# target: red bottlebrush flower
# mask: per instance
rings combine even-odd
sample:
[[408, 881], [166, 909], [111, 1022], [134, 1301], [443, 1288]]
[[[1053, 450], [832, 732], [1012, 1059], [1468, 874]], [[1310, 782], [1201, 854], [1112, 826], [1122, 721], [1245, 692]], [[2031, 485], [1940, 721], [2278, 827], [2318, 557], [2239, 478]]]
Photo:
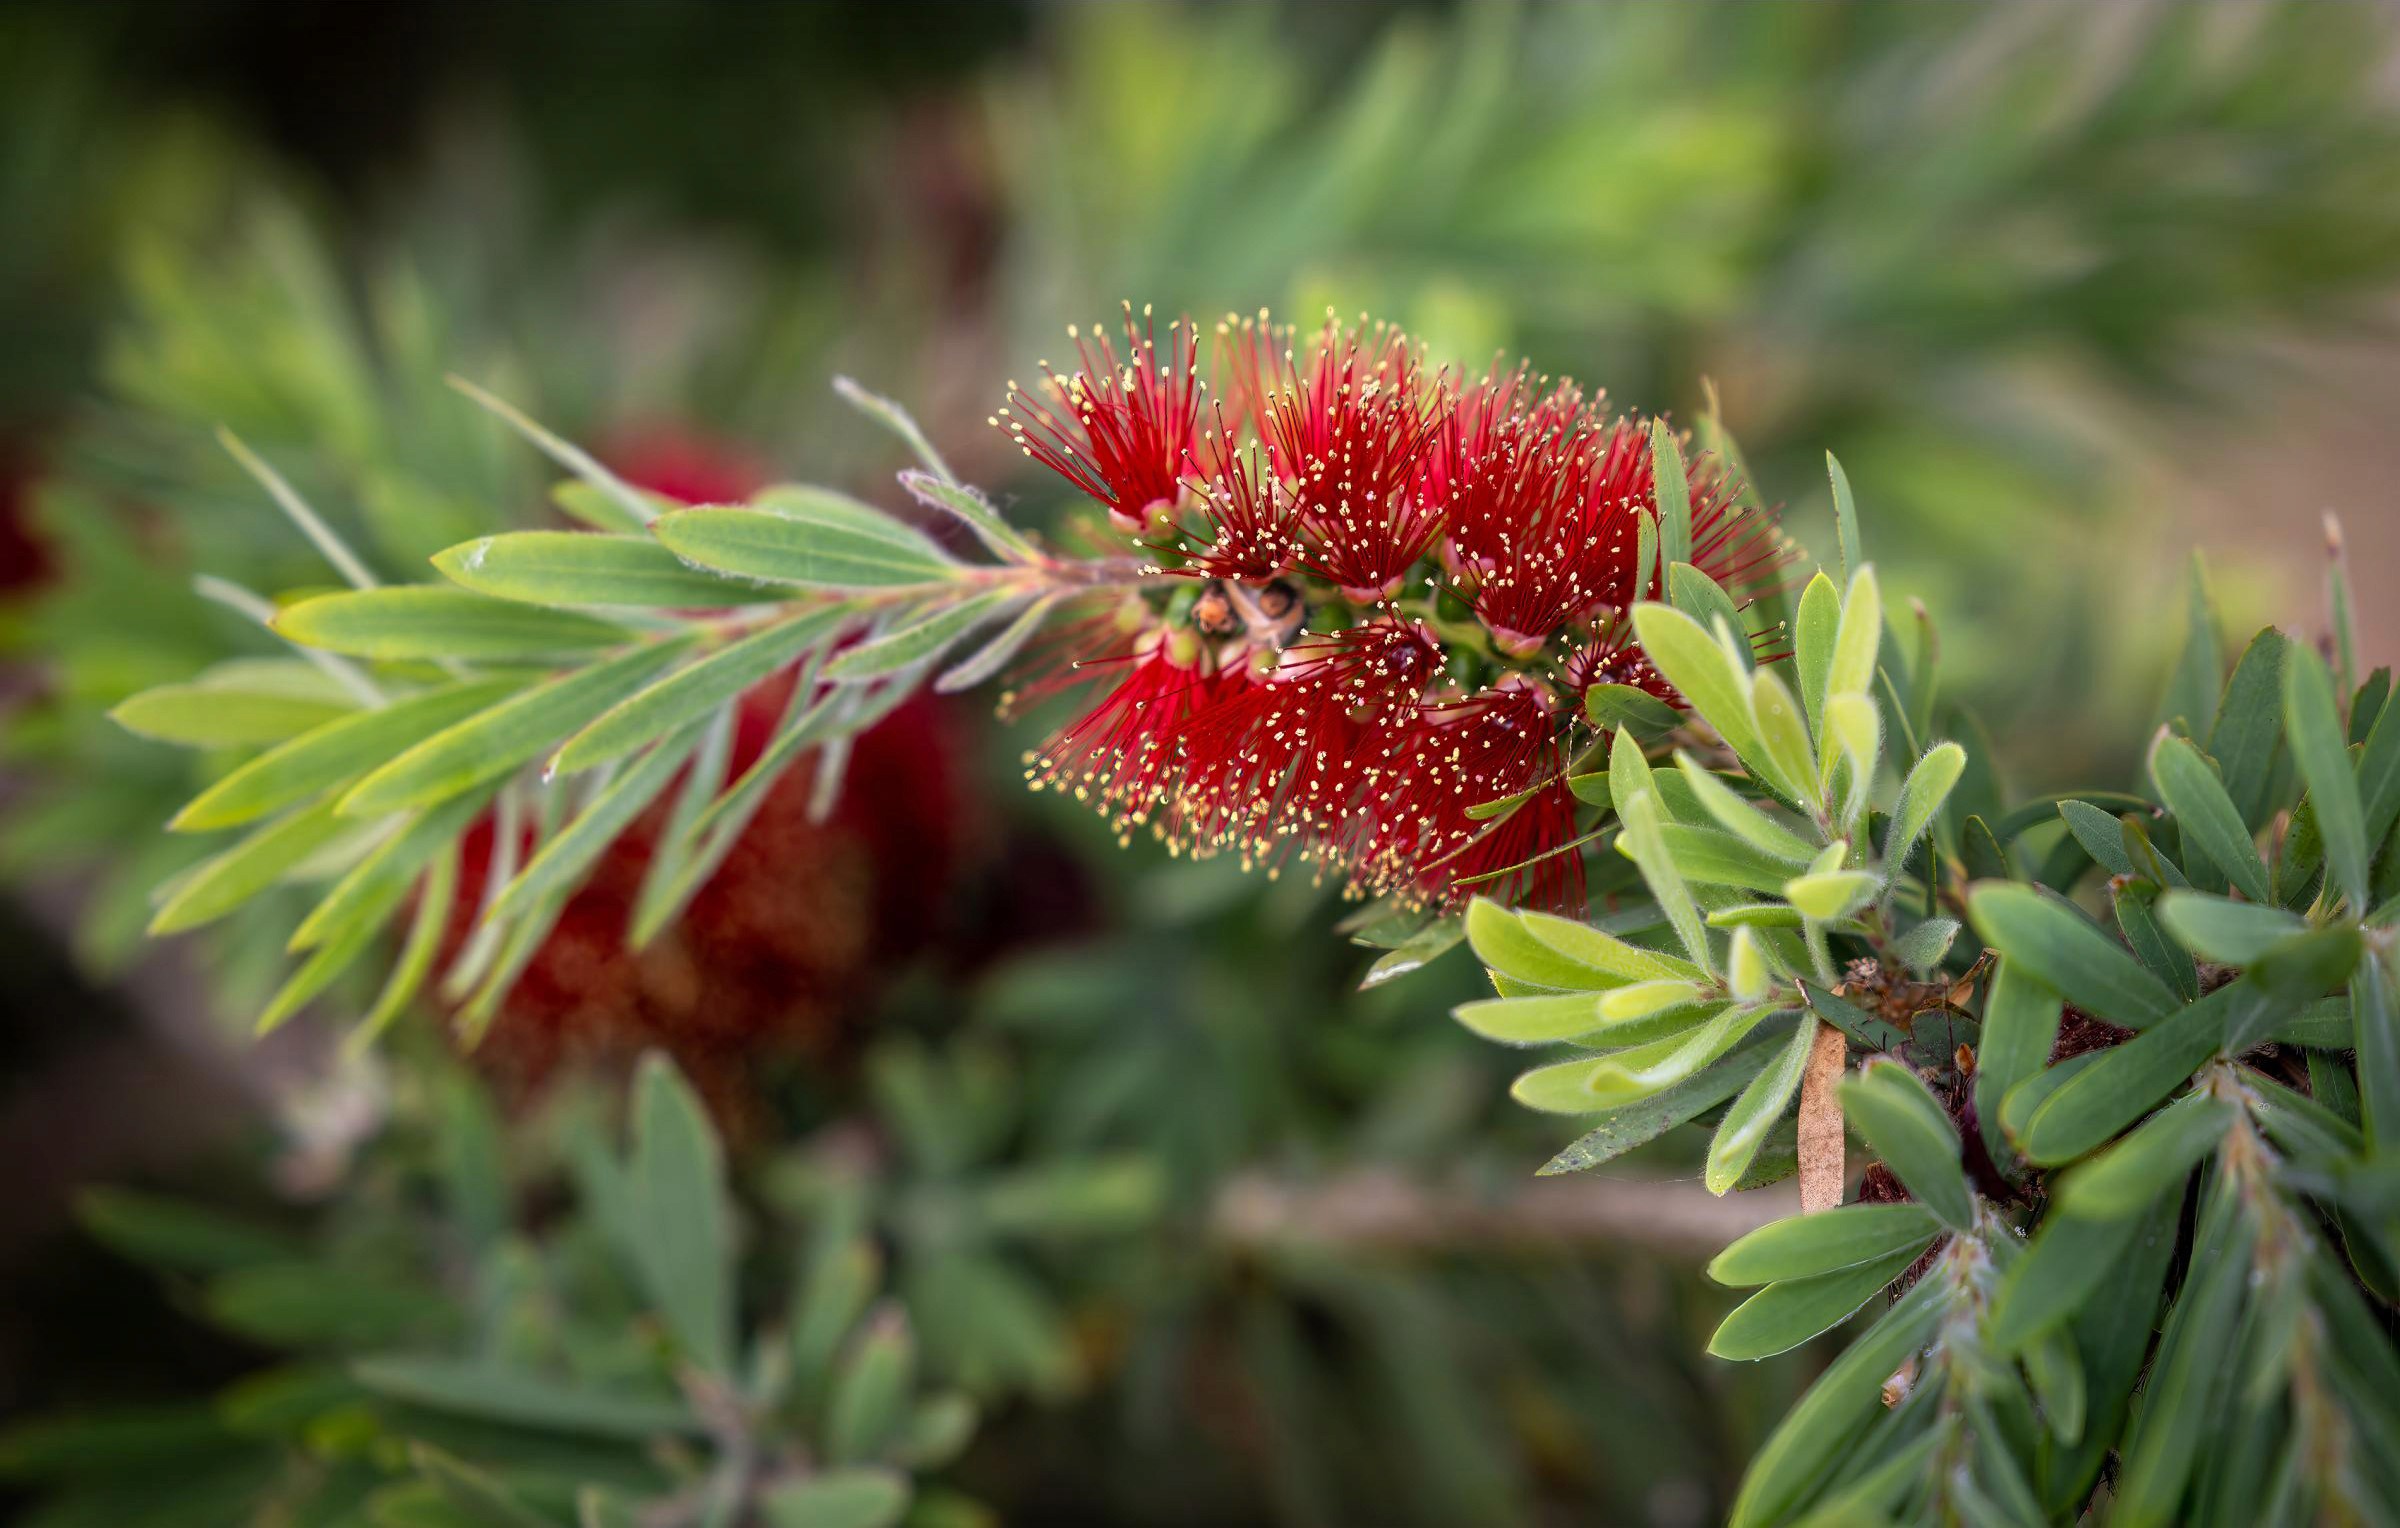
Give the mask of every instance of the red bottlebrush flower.
[[[1565, 786], [1561, 728], [1546, 697], [1527, 683], [1508, 682], [1464, 700], [1428, 702], [1404, 738], [1379, 806], [1376, 836], [1359, 850], [1359, 861], [1375, 880], [1436, 903], [1457, 890], [1579, 913], [1583, 904], [1582, 862], [1570, 853], [1553, 853], [1574, 838], [1575, 800]], [[1529, 792], [1531, 797], [1494, 817], [1477, 819], [1469, 809]]]
[[1198, 415], [1197, 339], [1188, 320], [1171, 324], [1167, 352], [1161, 358], [1147, 308], [1138, 323], [1127, 303], [1124, 322], [1129, 361], [1120, 361], [1113, 343], [1096, 328], [1086, 337], [1071, 327], [1080, 367], [1063, 377], [1043, 363], [1050, 403], [1011, 383], [1009, 403], [992, 422], [1005, 424], [1025, 453], [1060, 474], [1107, 509], [1118, 526], [1141, 535], [1172, 514], [1193, 448]]
[[1206, 850], [1233, 849], [1252, 862], [1277, 863], [1304, 838], [1334, 839], [1377, 784], [1396, 737], [1410, 724], [1427, 684], [1439, 674], [1440, 646], [1420, 624], [1379, 619], [1341, 633], [1306, 637], [1269, 658], [1265, 650], [1245, 675], [1176, 731], [1178, 777], [1168, 833]]
[[1254, 422], [1306, 538], [1305, 566], [1334, 584], [1356, 604], [1389, 601], [1442, 530], [1442, 506], [1418, 493], [1417, 470], [1441, 419], [1442, 402], [1405, 335], [1389, 326], [1344, 329], [1330, 319], [1317, 338], [1304, 372], [1291, 349], [1289, 332], [1247, 320], [1224, 331]]
[[1220, 404], [1217, 427], [1204, 438], [1202, 455], [1216, 465], [1190, 484], [1200, 496], [1209, 529], [1208, 543], [1193, 555], [1194, 568], [1207, 576], [1258, 583], [1268, 582], [1291, 570], [1302, 552], [1298, 503], [1284, 491], [1257, 446], [1245, 453], [1235, 447]]
[[[1419, 350], [1391, 327], [1327, 323], [1304, 349], [1263, 315], [1220, 324], [1215, 424], [1187, 446], [1176, 512], [1122, 513], [1127, 491], [1090, 467], [1136, 433], [1137, 399], [1198, 396], [1156, 383], [1174, 368], [1127, 369], [1117, 394], [1056, 384], [1098, 428], [1089, 445], [1041, 457], [1086, 488], [1155, 558], [1117, 612], [1070, 627], [1027, 693], [1054, 694], [1084, 673], [1118, 671], [1116, 685], [1037, 757], [1033, 779], [1092, 799], [1122, 828], [1144, 823], [1173, 847], [1277, 866], [1296, 856], [1337, 877], [1346, 891], [1438, 906], [1476, 893], [1579, 912], [1585, 889], [1566, 759], [1591, 684], [1624, 682], [1681, 703], [1631, 641], [1630, 608], [1663, 587], [1663, 569], [1638, 579], [1641, 515], [1658, 511], [1648, 426], [1607, 415], [1595, 394], [1499, 366], [1463, 389], [1427, 375]], [[1746, 513], [1719, 465], [1702, 458], [1690, 468], [1693, 562], [1744, 604], [1770, 583], [1784, 549], [1769, 515]], [[1463, 598], [1492, 640], [1461, 630], [1451, 596]]]
[[1146, 819], [1176, 773], [1175, 733], [1195, 712], [1206, 708], [1224, 687], [1218, 677], [1202, 672], [1202, 643], [1195, 633], [1157, 628], [1144, 637], [1134, 653], [1123, 660], [1124, 676], [1081, 720], [1064, 730], [1031, 761], [1028, 777], [1036, 786], [1063, 790], [1099, 806], [1121, 830]]

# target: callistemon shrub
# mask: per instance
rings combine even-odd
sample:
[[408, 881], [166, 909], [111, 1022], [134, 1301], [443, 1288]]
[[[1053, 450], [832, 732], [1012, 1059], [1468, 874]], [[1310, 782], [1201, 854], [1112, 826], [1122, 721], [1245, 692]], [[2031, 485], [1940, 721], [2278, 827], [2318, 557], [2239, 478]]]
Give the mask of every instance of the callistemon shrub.
[[[484, 537], [435, 557], [443, 582], [298, 598], [269, 621], [320, 674], [285, 738], [231, 767], [176, 823], [232, 835], [223, 853], [166, 891], [162, 926], [201, 923], [284, 881], [317, 895], [293, 942], [304, 958], [267, 1022], [323, 996], [424, 886], [370, 1027], [396, 1014], [443, 955], [422, 909], [447, 907], [461, 837], [495, 801], [521, 825], [524, 853], [492, 875], [466, 950], [465, 1032], [476, 1035], [628, 823], [656, 824], [628, 920], [639, 943], [706, 887], [789, 769], [810, 758], [813, 803], [833, 808], [862, 735], [920, 694], [1008, 680], [1011, 705], [1054, 699], [1075, 714], [1032, 753], [1032, 778], [1189, 852], [1306, 868], [1367, 904], [1349, 924], [1388, 981], [1465, 942], [1492, 985], [1456, 1017], [1481, 1037], [1541, 1052], [1512, 1096], [1563, 1124], [1549, 1172], [1576, 1172], [1682, 1133], [1717, 1195], [1796, 1179], [1801, 1212], [1737, 1240], [1708, 1271], [1748, 1295], [1709, 1343], [1727, 1361], [1776, 1355], [1871, 1311], [1763, 1446], [1733, 1505], [1735, 1523], [2400, 1522], [2400, 1376], [2388, 1310], [2400, 1282], [2400, 716], [2385, 669], [2362, 675], [2339, 561], [2322, 642], [2261, 631], [2231, 663], [2197, 567], [2185, 650], [2137, 779], [2013, 802], [1944, 697], [1931, 615], [1889, 621], [1843, 472], [1831, 467], [1839, 555], [1784, 608], [1792, 559], [1713, 418], [1697, 440], [1613, 416], [1592, 393], [1503, 365], [1469, 378], [1385, 327], [1228, 321], [1213, 336], [1128, 315], [1121, 342], [1082, 336], [1075, 368], [1011, 392], [999, 424], [1091, 506], [1065, 551], [1006, 522], [891, 402], [842, 386], [920, 460], [900, 478], [921, 519], [812, 487], [772, 486], [731, 505], [666, 507], [500, 406], [581, 481], [562, 496], [589, 528]], [[734, 739], [768, 682], [779, 699], [748, 749]]]

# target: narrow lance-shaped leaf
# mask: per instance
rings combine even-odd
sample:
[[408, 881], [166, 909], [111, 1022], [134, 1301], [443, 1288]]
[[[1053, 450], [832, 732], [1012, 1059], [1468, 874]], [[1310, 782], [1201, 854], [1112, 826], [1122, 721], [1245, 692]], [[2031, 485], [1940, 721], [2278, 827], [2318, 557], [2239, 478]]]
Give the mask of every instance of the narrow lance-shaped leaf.
[[2314, 806], [2328, 864], [2354, 915], [2368, 909], [2368, 851], [2363, 810], [2330, 678], [2322, 659], [2306, 644], [2292, 644], [2285, 661], [2285, 718], [2287, 739]]
[[303, 600], [278, 612], [270, 624], [277, 633], [297, 643], [358, 657], [386, 660], [437, 659], [503, 660], [537, 658], [614, 646], [629, 639], [625, 627], [587, 615], [485, 596], [462, 589], [422, 584], [325, 595]]
[[1003, 518], [993, 506], [972, 488], [946, 480], [931, 473], [911, 470], [900, 473], [899, 482], [915, 498], [960, 520], [996, 555], [1012, 561], [1028, 561], [1037, 554], [1029, 541]]
[[2076, 910], [2032, 888], [2012, 883], [1976, 887], [1969, 896], [1970, 917], [1985, 940], [2080, 1006], [2112, 1022], [2138, 1028], [2151, 1025], [2180, 1006], [2170, 989]]
[[1689, 487], [1685, 466], [1675, 434], [1664, 420], [1651, 421], [1651, 447], [1662, 562], [1667, 567], [1692, 561], [1693, 529]]
[[1852, 1125], [1915, 1197], [1957, 1230], [1972, 1229], [1975, 1215], [1975, 1197], [1962, 1168], [1958, 1139], [1946, 1114], [1922, 1081], [1900, 1063], [1876, 1057], [1841, 1086], [1842, 1103]]
[[2265, 864], [2239, 812], [2215, 771], [2188, 741], [2162, 733], [2153, 745], [2150, 766], [2153, 781], [2180, 826], [2186, 842], [2207, 856], [2253, 903], [2271, 904], [2274, 899], [2268, 884]]
[[460, 587], [491, 597], [551, 606], [576, 605], [705, 609], [788, 597], [789, 590], [755, 584], [696, 569], [650, 536], [551, 531], [523, 531], [483, 537], [445, 549], [432, 558], [434, 566]]
[[1027, 595], [1013, 588], [998, 588], [945, 604], [880, 636], [837, 655], [824, 669], [828, 679], [844, 683], [884, 678], [903, 669], [933, 660], [981, 623], [1005, 615]]
[[688, 633], [635, 646], [588, 668], [553, 679], [418, 743], [360, 781], [341, 801], [345, 815], [372, 816], [427, 805], [509, 772], [555, 746], [561, 737], [581, 727], [636, 690], [690, 648], [695, 637]]
[[704, 723], [693, 723], [680, 734], [664, 739], [624, 768], [562, 831], [551, 837], [493, 903], [486, 916], [495, 920], [513, 917], [553, 891], [571, 885], [664, 790], [700, 744]]
[[1937, 1216], [1918, 1203], [1861, 1204], [1775, 1221], [1747, 1234], [1720, 1252], [1706, 1270], [1717, 1283], [1738, 1287], [1757, 1286], [1789, 1279], [1812, 1277], [1873, 1262], [1904, 1252], [1914, 1256], [1945, 1229]]
[[2208, 735], [2207, 751], [2219, 763], [2223, 784], [2245, 820], [2252, 827], [2262, 826], [2268, 814], [2275, 756], [2284, 734], [2282, 707], [2284, 659], [2290, 645], [2280, 632], [2268, 627], [2259, 632], [2244, 651], [2226, 685]]
[[779, 620], [689, 664], [615, 704], [561, 746], [550, 764], [554, 774], [569, 775], [617, 759], [719, 708], [820, 645], [834, 641], [853, 614], [842, 606], [829, 606]]
[[730, 1232], [726, 1220], [721, 1146], [699, 1099], [666, 1058], [655, 1052], [646, 1057], [637, 1076], [634, 1093], [634, 1142], [629, 1186], [633, 1260], [647, 1290], [692, 1361], [714, 1373], [729, 1377], [732, 1357], [732, 1277]]
[[1981, 1037], [1973, 1083], [1978, 1125], [1993, 1161], [2006, 1164], [2015, 1154], [2003, 1131], [2001, 1102], [2013, 1087], [2040, 1072], [2047, 1063], [2064, 1012], [2061, 995], [2006, 955], [1999, 962], [1986, 993]]
[[1884, 850], [1886, 876], [1894, 886], [1901, 880], [1908, 857], [1934, 821], [1965, 768], [1966, 751], [1956, 742], [1943, 742], [1924, 753], [1905, 780], [1886, 835]]
[[2240, 902], [2188, 890], [2167, 892], [2160, 897], [2157, 907], [2160, 922], [2184, 948], [2205, 959], [2230, 966], [2245, 967], [2282, 941], [2309, 930], [2305, 919], [2280, 907]]
[[1746, 674], [1742, 673], [1717, 641], [1691, 617], [1668, 605], [1646, 604], [1636, 606], [1633, 615], [1636, 634], [1646, 656], [1738, 754], [1755, 758], [1760, 750], [1749, 714], [1749, 689]]
[[1705, 972], [1713, 968], [1713, 957], [1697, 907], [1665, 847], [1655, 791], [1646, 791], [1619, 804], [1624, 827], [1620, 838], [1677, 935], [1691, 961]]
[[1810, 1054], [1816, 1026], [1811, 1021], [1795, 1025], [1792, 1037], [1771, 1062], [1753, 1079], [1727, 1111], [1710, 1143], [1703, 1180], [1710, 1194], [1724, 1195], [1738, 1182], [1754, 1160], [1772, 1125], [1783, 1115], [1797, 1089]]
[[249, 761], [191, 800], [169, 825], [175, 831], [203, 831], [243, 824], [354, 778], [409, 745], [497, 703], [524, 685], [521, 677], [501, 676], [468, 681], [396, 700], [378, 709], [356, 712], [304, 734]]
[[807, 502], [809, 507], [681, 510], [660, 517], [653, 527], [656, 536], [677, 554], [699, 564], [740, 576], [812, 588], [870, 590], [943, 584], [957, 577], [962, 569], [916, 532], [860, 506]]
[[1864, 1264], [1813, 1277], [1777, 1282], [1749, 1298], [1720, 1324], [1707, 1346], [1711, 1356], [1736, 1361], [1756, 1360], [1787, 1351], [1849, 1318], [1907, 1268], [1916, 1254], [1904, 1250]]
[[1852, 575], [1865, 565], [1863, 549], [1851, 485], [1837, 458], [1829, 451], [1826, 458], [1835, 507], [1838, 544], [1845, 576]]
[[1833, 652], [1826, 673], [1827, 697], [1849, 694], [1868, 695], [1873, 685], [1884, 622], [1878, 583], [1872, 567], [1862, 565], [1853, 572], [1843, 604]]
[[327, 801], [294, 812], [251, 833], [239, 843], [204, 864], [177, 884], [149, 923], [149, 933], [159, 935], [184, 931], [215, 921], [267, 889], [323, 847], [357, 826], [340, 818]]

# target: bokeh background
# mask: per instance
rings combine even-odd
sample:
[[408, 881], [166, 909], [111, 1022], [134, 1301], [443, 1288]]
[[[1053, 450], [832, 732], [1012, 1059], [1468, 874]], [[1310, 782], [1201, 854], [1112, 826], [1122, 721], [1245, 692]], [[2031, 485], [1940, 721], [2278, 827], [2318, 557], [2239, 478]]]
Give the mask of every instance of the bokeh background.
[[[164, 1195], [301, 1238], [325, 1286], [417, 1266], [407, 1243], [470, 1114], [511, 1190], [537, 1206], [580, 1110], [646, 1046], [667, 1048], [711, 1101], [750, 1197], [756, 1257], [838, 1183], [877, 1228], [931, 1360], [979, 1396], [984, 1426], [949, 1478], [1010, 1522], [1705, 1523], [1822, 1350], [1735, 1371], [1698, 1353], [1726, 1298], [1698, 1275], [1708, 1250], [1777, 1205], [1708, 1202], [1678, 1139], [1579, 1179], [1529, 1177], [1574, 1132], [1505, 1106], [1506, 1063], [1452, 1031], [1461, 960], [1368, 994], [1327, 895], [1130, 849], [1018, 779], [1027, 741], [972, 701], [911, 707], [871, 737], [829, 824], [779, 798], [661, 957], [621, 955], [626, 873], [581, 898], [479, 1055], [456, 1058], [429, 1015], [362, 1060], [307, 1023], [260, 1046], [242, 1032], [279, 966], [271, 916], [165, 947], [141, 939], [150, 890], [200, 852], [157, 829], [199, 777], [188, 753], [121, 734], [103, 713], [131, 692], [258, 648], [191, 578], [287, 589], [325, 574], [211, 436], [223, 423], [266, 453], [394, 577], [468, 534], [549, 521], [546, 469], [440, 381], [476, 375], [656, 491], [703, 502], [798, 478], [891, 501], [895, 449], [829, 389], [837, 373], [906, 402], [955, 466], [1043, 524], [1064, 506], [984, 422], [1006, 383], [1122, 298], [1183, 312], [1373, 310], [1473, 366], [1502, 349], [1689, 420], [1711, 399], [1804, 544], [1829, 538], [1823, 451], [1843, 458], [1887, 584], [1930, 609], [1959, 719], [2018, 792], [2122, 775], [2155, 722], [2196, 548], [2235, 639], [2266, 620], [2323, 631], [2327, 510], [2341, 515], [2368, 665], [2400, 650], [2400, 56], [2386, 5], [881, 5], [19, 4], [0, 8], [0, 638], [0, 1414], [189, 1416], [274, 1365], [334, 1360], [368, 1335], [184, 1266], [163, 1280], [126, 1255]], [[66, 1522], [375, 1521], [259, 1512], [269, 1492], [236, 1470], [209, 1507], [58, 1506], [57, 1468], [17, 1448], [1, 1485]], [[999, 1182], [1044, 1207], [1008, 1227], [952, 1212]]]

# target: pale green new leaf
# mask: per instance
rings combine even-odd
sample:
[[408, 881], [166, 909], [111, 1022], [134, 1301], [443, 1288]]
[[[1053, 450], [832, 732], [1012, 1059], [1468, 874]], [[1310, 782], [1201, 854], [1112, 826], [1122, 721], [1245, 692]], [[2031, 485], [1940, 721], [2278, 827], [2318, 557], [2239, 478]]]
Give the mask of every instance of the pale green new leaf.
[[978, 625], [1005, 614], [1027, 597], [1017, 590], [1002, 587], [942, 605], [867, 642], [838, 654], [825, 668], [826, 678], [843, 684], [883, 678], [907, 668], [934, 660]]
[[1826, 696], [1869, 695], [1875, 680], [1877, 658], [1884, 624], [1878, 584], [1873, 567], [1861, 565], [1853, 572], [1843, 604], [1832, 656], [1826, 671]]
[[835, 641], [853, 613], [842, 606], [808, 610], [766, 626], [690, 664], [615, 704], [560, 746], [550, 765], [555, 774], [569, 775], [621, 757], [717, 709], [815, 648]]
[[1686, 753], [1678, 749], [1674, 762], [1709, 815], [1720, 825], [1764, 853], [1796, 866], [1808, 864], [1818, 848], [1736, 794], [1731, 788]]
[[1907, 860], [1940, 811], [1965, 768], [1965, 750], [1955, 742], [1943, 742], [1929, 749], [1910, 771], [1902, 787], [1887, 830], [1883, 851], [1886, 876], [1895, 884], [1902, 878]]
[[1628, 799], [1620, 797], [1619, 810], [1624, 826], [1619, 840], [1638, 866], [1653, 897], [1670, 922], [1691, 961], [1705, 973], [1713, 970], [1713, 956], [1698, 908], [1665, 847], [1655, 790], [1644, 790]]
[[331, 802], [319, 802], [264, 825], [181, 880], [153, 916], [147, 931], [157, 936], [196, 928], [225, 915], [273, 885], [329, 843], [358, 826], [336, 815]]
[[1782, 1117], [1798, 1089], [1805, 1070], [1816, 1028], [1812, 1021], [1795, 1024], [1792, 1037], [1728, 1108], [1711, 1140], [1705, 1164], [1704, 1183], [1709, 1192], [1720, 1196], [1730, 1191], [1746, 1173], [1775, 1122]]
[[1669, 605], [1637, 604], [1632, 619], [1644, 653], [1693, 708], [1739, 754], [1748, 759], [1761, 752], [1749, 712], [1749, 688], [1746, 675], [1711, 634], [1689, 616]]

